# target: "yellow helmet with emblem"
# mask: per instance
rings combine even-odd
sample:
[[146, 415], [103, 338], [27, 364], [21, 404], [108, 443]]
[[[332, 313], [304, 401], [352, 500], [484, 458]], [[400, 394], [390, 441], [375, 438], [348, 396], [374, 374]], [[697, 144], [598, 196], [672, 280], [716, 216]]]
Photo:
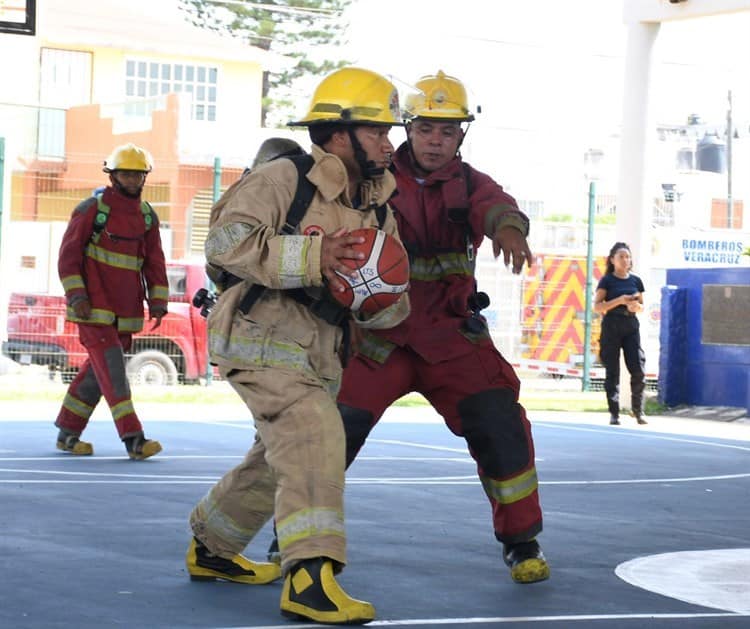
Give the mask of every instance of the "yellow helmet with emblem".
[[474, 116], [469, 110], [466, 90], [461, 81], [454, 77], [447, 75], [441, 70], [435, 75], [428, 75], [421, 78], [416, 84], [417, 91], [408, 95], [405, 104], [405, 115], [407, 120], [418, 118], [423, 118], [436, 120], [469, 122], [474, 120]]
[[108, 173], [118, 170], [138, 171], [148, 173], [152, 170], [153, 164], [153, 159], [149, 152], [144, 149], [139, 147], [132, 143], [128, 143], [115, 148], [104, 163], [103, 172]]
[[301, 120], [290, 122], [290, 126], [310, 126], [323, 123], [328, 123], [399, 126], [403, 125], [399, 105], [398, 91], [391, 81], [376, 72], [356, 67], [347, 67], [335, 71], [324, 78], [317, 87], [312, 97], [308, 112]]

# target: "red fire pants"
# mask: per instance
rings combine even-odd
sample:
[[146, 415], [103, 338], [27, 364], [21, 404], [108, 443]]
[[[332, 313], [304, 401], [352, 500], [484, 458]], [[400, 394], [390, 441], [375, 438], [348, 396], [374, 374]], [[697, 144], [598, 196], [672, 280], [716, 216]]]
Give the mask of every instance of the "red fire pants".
[[464, 437], [477, 466], [478, 475], [491, 505], [495, 537], [504, 544], [530, 540], [542, 530], [542, 514], [539, 501], [531, 428], [524, 409], [518, 402], [520, 383], [512, 367], [500, 354], [488, 338], [475, 344], [467, 340], [466, 352], [446, 350], [452, 357], [442, 362], [430, 364], [408, 347], [396, 347], [382, 365], [357, 355], [353, 358], [345, 370], [338, 401], [347, 436], [347, 461], [351, 462], [386, 409], [395, 401], [409, 392], [419, 392], [430, 402], [454, 434]]
[[119, 332], [114, 325], [110, 326], [79, 324], [79, 339], [88, 352], [88, 357], [81, 366], [76, 376], [69, 387], [54, 425], [79, 436], [86, 427], [91, 415], [103, 395], [108, 404], [121, 440], [142, 433], [143, 429], [134, 409], [128, 380], [126, 375], [124, 353], [130, 348], [132, 341], [132, 334]]

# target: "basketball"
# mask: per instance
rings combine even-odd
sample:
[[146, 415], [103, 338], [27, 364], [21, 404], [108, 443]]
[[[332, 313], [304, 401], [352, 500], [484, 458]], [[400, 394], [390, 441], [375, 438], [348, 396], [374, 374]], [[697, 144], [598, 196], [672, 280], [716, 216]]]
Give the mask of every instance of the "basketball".
[[365, 254], [364, 260], [345, 259], [341, 261], [346, 265], [358, 271], [357, 277], [347, 277], [337, 272], [346, 287], [346, 291], [333, 293], [334, 299], [354, 312], [375, 313], [395, 303], [408, 287], [409, 281], [409, 265], [408, 256], [402, 244], [394, 237], [378, 229], [372, 228], [352, 230], [351, 235], [364, 237], [366, 242], [354, 245], [354, 249]]

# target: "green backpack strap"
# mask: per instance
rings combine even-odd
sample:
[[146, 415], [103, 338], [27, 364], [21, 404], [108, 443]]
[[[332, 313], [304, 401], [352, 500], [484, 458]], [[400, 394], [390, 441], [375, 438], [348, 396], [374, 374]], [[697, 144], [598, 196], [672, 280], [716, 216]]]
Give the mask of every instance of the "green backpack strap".
[[[93, 232], [91, 238], [92, 242], [97, 243], [107, 223], [111, 209], [102, 199], [102, 192], [95, 195], [97, 203], [97, 209], [93, 225]], [[154, 223], [156, 214], [151, 205], [146, 201], [141, 201], [141, 210], [144, 220], [146, 231], [150, 229]]]
[[151, 228], [155, 221], [156, 214], [151, 205], [146, 201], [141, 201], [141, 209], [144, 219], [147, 232]]
[[108, 220], [110, 211], [110, 207], [102, 201], [102, 192], [95, 195], [97, 203], [97, 209], [93, 225], [93, 232], [91, 237], [91, 241], [97, 244], [104, 229]]

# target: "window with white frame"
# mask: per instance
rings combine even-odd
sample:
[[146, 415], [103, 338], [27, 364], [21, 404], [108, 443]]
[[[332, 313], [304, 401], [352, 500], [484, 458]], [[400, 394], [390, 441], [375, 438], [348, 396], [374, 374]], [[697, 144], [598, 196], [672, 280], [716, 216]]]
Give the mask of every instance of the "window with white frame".
[[216, 121], [217, 81], [218, 69], [214, 67], [185, 63], [167, 63], [147, 60], [129, 59], [126, 63], [126, 95], [128, 99], [154, 99], [170, 92], [188, 94], [191, 98], [191, 119], [201, 121]]

